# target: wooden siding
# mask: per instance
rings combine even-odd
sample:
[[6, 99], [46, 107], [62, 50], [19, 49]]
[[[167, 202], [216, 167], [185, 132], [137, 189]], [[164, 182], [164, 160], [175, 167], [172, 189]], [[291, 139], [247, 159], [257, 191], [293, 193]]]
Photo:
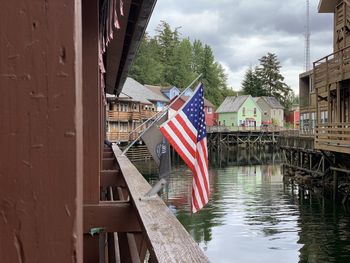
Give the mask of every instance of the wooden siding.
[[317, 126], [316, 131], [315, 144], [317, 149], [322, 149], [322, 150], [339, 152], [344, 153], [350, 153], [350, 123], [333, 123], [331, 124], [326, 124]]

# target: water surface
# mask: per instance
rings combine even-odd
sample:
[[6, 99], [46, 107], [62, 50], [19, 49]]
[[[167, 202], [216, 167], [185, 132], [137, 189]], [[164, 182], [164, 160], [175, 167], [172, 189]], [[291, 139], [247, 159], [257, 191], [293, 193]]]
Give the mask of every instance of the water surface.
[[[320, 197], [306, 194], [301, 196], [296, 187], [287, 186], [283, 184], [278, 155], [262, 153], [249, 153], [242, 151], [210, 156], [210, 163], [211, 200], [208, 205], [196, 214], [190, 215], [190, 196], [192, 184], [191, 173], [184, 164], [174, 165], [169, 184], [162, 196], [167, 204], [187, 230], [201, 247], [212, 262], [271, 262], [350, 262], [350, 213], [348, 207], [337, 205]], [[149, 162], [137, 165], [152, 183], [156, 180], [154, 167]]]

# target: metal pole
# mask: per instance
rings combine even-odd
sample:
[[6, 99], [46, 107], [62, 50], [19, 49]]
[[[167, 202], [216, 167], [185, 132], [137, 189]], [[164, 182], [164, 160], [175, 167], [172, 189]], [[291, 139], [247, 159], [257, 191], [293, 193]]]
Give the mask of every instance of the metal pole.
[[171, 103], [165, 108], [162, 111], [158, 112], [152, 116], [144, 122], [142, 123], [129, 133], [129, 136], [134, 132], [147, 123], [155, 117], [161, 113], [162, 113], [161, 115], [163, 116], [164, 111], [168, 110], [187, 90], [201, 77], [202, 77], [203, 74], [201, 72], [201, 74], [197, 76], [197, 78], [193, 80], [191, 84], [180, 93], [177, 98], [174, 99], [172, 103]]
[[[202, 77], [202, 72], [201, 74], [197, 76], [197, 78], [193, 80], [191, 84], [179, 94], [177, 98], [171, 103], [162, 111], [160, 113], [157, 118], [154, 119], [150, 126], [147, 127], [137, 138], [126, 147], [122, 153], [122, 155], [126, 155], [125, 154], [136, 142], [138, 140], [159, 120], [162, 118], [167, 111], [182, 95], [201, 77]], [[143, 123], [144, 125], [147, 121]]]

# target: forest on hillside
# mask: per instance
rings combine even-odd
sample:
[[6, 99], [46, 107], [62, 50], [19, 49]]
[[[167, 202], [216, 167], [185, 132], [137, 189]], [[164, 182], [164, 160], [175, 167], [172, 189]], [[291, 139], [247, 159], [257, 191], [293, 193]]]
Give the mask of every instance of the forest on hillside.
[[227, 86], [227, 77], [221, 64], [215, 61], [212, 49], [209, 45], [203, 43], [199, 40], [194, 40], [192, 43], [189, 38], [181, 38], [181, 34], [178, 28], [172, 29], [170, 25], [166, 22], [162, 21], [156, 30], [156, 34], [153, 38], [146, 33], [141, 43], [139, 50], [129, 74], [129, 76], [143, 84], [149, 84], [166, 86], [170, 85], [175, 86], [181, 89], [186, 88], [201, 72], [205, 90], [205, 97], [217, 106], [223, 101], [226, 96], [232, 96], [235, 92]]
[[202, 74], [202, 81], [205, 87], [205, 97], [218, 107], [226, 97], [238, 94], [243, 94], [255, 96], [275, 96], [287, 110], [298, 101], [292, 90], [288, 85], [284, 83], [284, 78], [280, 72], [281, 65], [276, 55], [271, 52], [259, 59], [260, 64], [254, 68], [249, 67], [242, 81], [241, 91], [237, 92], [228, 87], [227, 80], [227, 76], [222, 65], [216, 61], [211, 47], [197, 39], [192, 41], [187, 37], [183, 38], [178, 28], [172, 28], [166, 21], [161, 21], [156, 30], [156, 34], [152, 37], [146, 33], [141, 42], [140, 47], [130, 71], [129, 76], [141, 83], [146, 84], [166, 86], [175, 86], [181, 89], [185, 88], [200, 74]]

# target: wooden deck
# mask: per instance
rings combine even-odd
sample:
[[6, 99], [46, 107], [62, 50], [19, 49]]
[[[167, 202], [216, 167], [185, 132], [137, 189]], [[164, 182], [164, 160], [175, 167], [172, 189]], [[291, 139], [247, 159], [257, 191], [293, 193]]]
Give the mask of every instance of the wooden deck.
[[324, 150], [345, 153], [350, 153], [350, 123], [332, 123], [330, 124], [326, 124], [320, 125], [316, 128], [316, 132], [315, 139], [316, 148]]

